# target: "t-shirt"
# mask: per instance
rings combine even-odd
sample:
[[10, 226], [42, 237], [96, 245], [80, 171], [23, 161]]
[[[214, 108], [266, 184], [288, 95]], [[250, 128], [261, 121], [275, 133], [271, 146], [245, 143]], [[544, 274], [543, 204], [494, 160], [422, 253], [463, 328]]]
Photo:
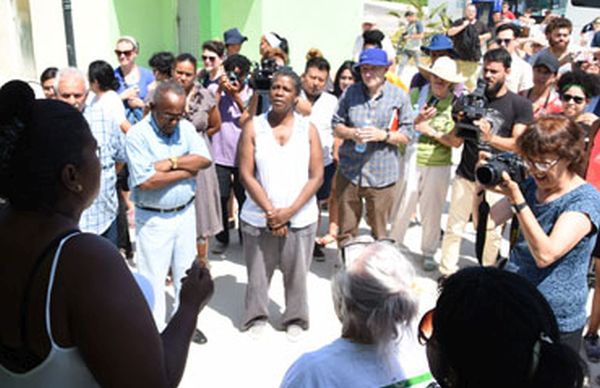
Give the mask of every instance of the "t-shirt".
[[90, 106], [93, 106], [97, 109], [101, 109], [105, 115], [108, 115], [109, 119], [119, 125], [128, 119], [126, 117], [125, 108], [123, 102], [117, 93], [113, 90], [109, 90], [104, 93], [100, 99], [96, 94], [90, 102]]
[[[481, 46], [479, 36], [484, 34], [490, 32], [487, 26], [478, 19], [475, 23], [470, 24], [459, 33], [452, 37], [454, 45], [454, 49], [459, 59], [466, 61], [478, 62], [481, 57]], [[461, 26], [466, 19], [462, 18], [455, 21], [452, 26], [454, 27]]]
[[593, 226], [591, 231], [561, 258], [546, 268], [538, 268], [532, 256], [526, 241], [521, 232], [511, 253], [507, 270], [520, 274], [536, 286], [549, 303], [556, 317], [560, 332], [569, 332], [581, 329], [586, 324], [586, 315], [585, 306], [588, 292], [587, 281], [587, 273], [589, 261], [595, 242], [600, 220], [600, 194], [594, 187], [587, 183], [580, 186], [552, 201], [547, 203], [538, 203], [535, 195], [536, 187], [534, 180], [530, 178], [524, 182], [523, 193], [526, 201], [545, 233], [549, 234], [560, 215], [566, 212], [576, 212], [585, 214], [590, 220]]
[[[332, 150], [334, 140], [332, 127], [331, 126], [332, 117], [336, 110], [338, 99], [330, 93], [323, 92], [316, 100], [312, 106], [311, 113], [308, 120], [315, 126], [318, 131], [323, 151], [323, 160], [324, 166], [328, 166], [329, 164], [333, 163]], [[301, 96], [306, 99], [306, 94], [302, 90]]]
[[416, 34], [421, 34], [424, 30], [423, 25], [419, 20], [414, 23], [410, 23], [407, 28], [406, 35], [407, 33], [407, 38], [406, 43], [404, 48], [407, 50], [416, 51], [420, 50], [420, 47], [422, 43], [422, 38], [415, 39], [411, 38], [411, 35]]
[[[529, 100], [509, 91], [504, 95], [489, 102], [488, 108], [496, 110], [502, 116], [503, 120], [499, 129], [493, 129], [497, 136], [506, 137], [512, 137], [512, 129], [515, 124], [530, 124], [533, 120], [532, 104]], [[474, 175], [475, 166], [478, 160], [478, 144], [471, 140], [465, 140], [460, 163], [457, 169], [457, 174], [471, 181], [475, 181], [475, 173]]]
[[514, 53], [511, 57], [512, 59], [511, 70], [506, 80], [506, 84], [508, 89], [514, 93], [518, 93], [524, 90], [529, 89], [533, 87], [533, 73], [532, 66]]

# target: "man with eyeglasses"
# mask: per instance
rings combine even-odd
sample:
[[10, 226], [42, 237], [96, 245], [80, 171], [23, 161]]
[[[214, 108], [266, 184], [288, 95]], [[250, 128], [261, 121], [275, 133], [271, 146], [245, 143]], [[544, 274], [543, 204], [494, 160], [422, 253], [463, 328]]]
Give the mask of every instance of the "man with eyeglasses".
[[108, 115], [99, 103], [89, 107], [85, 103], [88, 93], [86, 78], [81, 70], [71, 67], [60, 70], [56, 75], [54, 88], [56, 98], [78, 109], [84, 116], [97, 143], [97, 151], [101, 166], [100, 185], [99, 193], [90, 206], [82, 213], [79, 224], [80, 229], [84, 232], [100, 235], [112, 242], [117, 248], [118, 244], [117, 222], [118, 202], [116, 187], [117, 171], [123, 167], [125, 160], [125, 138], [114, 115]]
[[154, 80], [154, 76], [150, 70], [136, 64], [135, 60], [139, 52], [139, 43], [132, 36], [122, 36], [117, 41], [115, 52], [119, 63], [119, 67], [115, 68], [115, 76], [119, 82], [119, 87], [117, 90], [125, 106], [127, 119], [130, 123], [134, 124], [142, 119], [145, 105], [144, 100], [148, 92], [148, 87]]
[[509, 90], [514, 93], [518, 93], [524, 90], [530, 89], [533, 85], [533, 75], [532, 66], [521, 58], [516, 51], [518, 46], [518, 42], [517, 40], [520, 34], [520, 28], [510, 22], [509, 24], [501, 24], [496, 30], [496, 42], [499, 46], [504, 48], [510, 53], [512, 61], [509, 74], [506, 80], [506, 85]]
[[200, 169], [208, 167], [211, 162], [209, 151], [191, 123], [182, 119], [185, 108], [186, 95], [182, 86], [174, 80], [160, 82], [155, 91], [153, 101], [150, 105], [151, 113], [131, 128], [127, 135], [126, 152], [130, 172], [129, 183], [132, 192], [131, 199], [135, 204], [136, 242], [137, 260], [139, 273], [147, 278], [152, 285], [156, 303], [153, 309], [153, 313], [158, 329], [162, 330], [166, 324], [165, 280], [170, 268], [175, 289], [175, 305], [172, 311], [177, 311], [181, 281], [196, 256], [196, 225], [194, 203], [195, 187], [196, 183], [195, 176]]

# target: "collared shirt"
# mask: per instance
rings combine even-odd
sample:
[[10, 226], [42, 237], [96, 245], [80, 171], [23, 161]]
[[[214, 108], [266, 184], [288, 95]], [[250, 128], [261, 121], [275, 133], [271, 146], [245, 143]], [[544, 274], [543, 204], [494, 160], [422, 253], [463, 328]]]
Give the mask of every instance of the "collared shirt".
[[196, 184], [195, 178], [183, 179], [158, 189], [143, 190], [137, 187], [152, 177], [156, 172], [154, 165], [157, 161], [192, 154], [199, 155], [211, 161], [210, 154], [204, 141], [197, 134], [193, 125], [187, 120], [181, 119], [171, 135], [167, 135], [161, 132], [151, 113], [144, 118], [130, 129], [126, 137], [126, 152], [129, 169], [129, 184], [132, 192], [131, 199], [138, 206], [162, 209], [170, 209], [184, 205], [190, 201], [195, 194]]
[[[371, 100], [364, 85], [360, 82], [350, 86], [341, 97], [337, 110], [332, 119], [332, 128], [340, 124], [350, 127], [363, 127], [369, 125], [388, 131], [395, 112], [399, 112], [398, 122], [399, 126], [398, 131], [412, 138], [413, 134], [413, 112], [408, 96], [404, 91], [386, 81], [380, 94]], [[339, 168], [341, 173], [354, 184], [363, 187], [381, 188], [395, 183], [399, 176], [398, 153], [398, 147], [384, 142], [369, 142], [364, 153], [355, 152], [355, 142], [350, 139], [345, 139], [339, 151], [340, 163]]]
[[[101, 165], [100, 187], [98, 195], [90, 207], [82, 213], [79, 224], [82, 231], [100, 235], [106, 231], [117, 217], [118, 209], [118, 203], [116, 187], [116, 178], [115, 162], [125, 162], [125, 137], [120, 129], [115, 112], [108, 112], [104, 107], [110, 105], [98, 103], [88, 106], [84, 111], [84, 115], [97, 142], [99, 157]], [[124, 110], [119, 98], [119, 106], [123, 114]]]
[[[332, 126], [331, 126], [333, 114], [335, 113], [338, 102], [337, 98], [331, 94], [323, 91], [317, 98], [312, 107], [311, 113], [308, 120], [316, 127], [320, 136], [320, 139], [323, 150], [323, 156], [324, 166], [328, 166], [329, 164], [333, 163], [332, 150], [334, 140]], [[307, 97], [303, 89], [301, 92], [301, 97], [306, 99]]]

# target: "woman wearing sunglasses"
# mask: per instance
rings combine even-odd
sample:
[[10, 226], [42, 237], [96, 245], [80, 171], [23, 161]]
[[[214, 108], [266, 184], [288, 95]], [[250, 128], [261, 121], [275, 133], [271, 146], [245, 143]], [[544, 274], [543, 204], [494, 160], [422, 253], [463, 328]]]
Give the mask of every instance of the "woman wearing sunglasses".
[[313, 352], [304, 354], [289, 368], [281, 384], [282, 388], [300, 387], [304, 388], [317, 387], [339, 388], [370, 387], [424, 387], [431, 382], [432, 376], [428, 371], [423, 351], [409, 327], [418, 310], [414, 280], [415, 272], [413, 266], [392, 244], [380, 241], [369, 245], [345, 268], [337, 273], [332, 282], [332, 292], [335, 311], [342, 324], [341, 338]]
[[561, 342], [578, 352], [580, 347], [582, 330], [586, 322], [585, 304], [587, 299], [587, 271], [600, 220], [600, 193], [579, 175], [585, 158], [584, 132], [572, 120], [561, 116], [547, 116], [530, 125], [516, 141], [531, 176], [519, 185], [510, 178], [508, 173], [502, 172], [502, 183], [491, 189], [507, 196], [495, 205], [490, 210], [491, 224], [501, 225], [515, 215], [520, 225], [520, 234], [511, 252], [507, 269], [521, 275], [535, 285], [548, 301], [558, 321]]
[[574, 388], [582, 386], [583, 375], [577, 354], [560, 342], [559, 330], [552, 309], [537, 289], [529, 282], [517, 275], [491, 267], [472, 267], [461, 270], [442, 283], [440, 296], [434, 309], [424, 315], [419, 325], [419, 341], [426, 346], [430, 370], [441, 387], [463, 388], [468, 387], [503, 388]]
[[587, 132], [591, 126], [599, 117], [590, 112], [585, 112], [585, 108], [593, 97], [600, 94], [600, 86], [596, 77], [592, 75], [579, 71], [569, 72], [562, 75], [558, 83], [558, 89], [563, 107], [563, 114], [583, 126]]
[[222, 65], [225, 53], [225, 46], [222, 42], [213, 40], [205, 42], [202, 47], [202, 54], [201, 58], [203, 63], [203, 68], [198, 75], [198, 79], [203, 86], [208, 89], [214, 94], [216, 91], [220, 78], [223, 73]]

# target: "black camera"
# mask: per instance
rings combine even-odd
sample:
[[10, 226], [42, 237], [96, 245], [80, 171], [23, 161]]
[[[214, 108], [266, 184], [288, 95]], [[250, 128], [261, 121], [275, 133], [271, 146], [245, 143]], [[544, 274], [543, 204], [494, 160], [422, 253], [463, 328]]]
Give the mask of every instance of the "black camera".
[[252, 77], [252, 85], [253, 89], [258, 90], [264, 91], [269, 90], [271, 86], [271, 82], [273, 74], [277, 71], [278, 67], [277, 63], [272, 59], [262, 59], [260, 66], [256, 66], [253, 72]]
[[487, 163], [477, 168], [475, 172], [478, 181], [485, 186], [494, 186], [498, 184], [502, 181], [502, 174], [505, 170], [512, 180], [519, 183], [526, 177], [527, 169], [520, 157], [513, 153], [509, 152], [503, 152], [498, 154], [494, 154], [489, 158]]
[[229, 83], [232, 84], [239, 82], [239, 78], [237, 74], [233, 71], [230, 71], [226, 73], [227, 78]]
[[476, 88], [471, 94], [460, 96], [453, 106], [452, 113], [456, 123], [457, 132], [456, 135], [465, 139], [479, 140], [479, 127], [473, 122], [486, 117], [487, 111], [488, 100], [485, 94], [486, 83], [483, 79], [479, 79]]

